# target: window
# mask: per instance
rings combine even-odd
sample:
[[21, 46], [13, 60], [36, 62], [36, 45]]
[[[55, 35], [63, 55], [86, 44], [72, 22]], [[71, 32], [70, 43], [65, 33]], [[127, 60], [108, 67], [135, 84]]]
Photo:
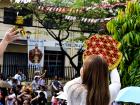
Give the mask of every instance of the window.
[[27, 64], [28, 58], [27, 53], [20, 53], [6, 52], [8, 53], [4, 53], [3, 69], [4, 76], [10, 75], [14, 76], [15, 75], [17, 70], [20, 69], [27, 77]]
[[59, 77], [63, 77], [64, 75], [64, 55], [59, 51], [45, 51], [44, 62], [44, 69], [47, 69], [48, 71], [47, 75], [48, 73], [48, 77], [54, 77], [56, 75]]

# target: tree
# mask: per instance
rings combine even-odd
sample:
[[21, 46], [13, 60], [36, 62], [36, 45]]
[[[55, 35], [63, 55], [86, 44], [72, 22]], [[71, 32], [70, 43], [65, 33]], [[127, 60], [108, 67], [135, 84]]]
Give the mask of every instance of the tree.
[[[76, 38], [76, 40], [82, 39], [82, 41], [83, 41], [90, 36], [85, 37], [84, 34], [84, 32], [89, 32], [89, 35], [93, 35], [93, 33], [97, 33], [101, 30], [104, 30], [103, 32], [105, 33], [105, 25], [106, 23], [104, 19], [101, 18], [104, 18], [109, 17], [114, 15], [114, 12], [110, 13], [108, 9], [101, 8], [97, 6], [98, 7], [93, 9], [91, 8], [88, 9], [84, 8], [83, 10], [83, 2], [78, 0], [76, 0], [72, 5], [71, 2], [59, 3], [62, 1], [60, 0], [53, 0], [49, 1], [44, 1], [48, 4], [52, 6], [51, 7], [56, 7], [56, 6], [61, 9], [61, 12], [56, 12], [55, 13], [54, 8], [51, 9], [52, 11], [43, 12], [47, 10], [45, 9], [41, 10], [37, 9], [39, 6], [44, 4], [32, 3], [22, 4], [16, 4], [13, 6], [19, 9], [22, 8], [26, 8], [33, 12], [33, 14], [37, 19], [38, 22], [42, 24], [42, 25], [46, 30], [52, 38], [59, 42], [60, 47], [62, 54], [68, 58], [70, 63], [74, 68], [77, 72], [79, 74], [80, 67], [74, 63], [73, 59], [79, 55], [81, 55], [83, 51], [83, 47], [81, 47], [75, 55], [71, 56], [66, 52], [63, 46], [63, 41], [64, 41], [68, 39], [70, 35], [71, 27], [73, 27], [73, 25], [76, 25], [79, 30], [76, 30], [82, 33], [80, 37], [81, 38]], [[72, 18], [76, 17], [76, 21], [72, 21], [65, 19], [66, 14], [67, 15], [74, 17]], [[89, 22], [87, 22], [87, 19], [91, 21], [91, 19], [94, 19], [92, 24]], [[72, 7], [65, 7], [70, 3]], [[61, 36], [61, 32], [62, 33], [65, 32], [65, 36]], [[56, 33], [55, 34], [54, 29], [58, 30], [58, 33]], [[89, 3], [93, 2], [93, 0], [89, 0]], [[69, 12], [65, 11], [69, 8]], [[84, 21], [80, 21], [83, 19], [84, 19]], [[53, 2], [51, 5], [50, 2]], [[89, 5], [88, 3], [87, 5]], [[46, 8], [45, 6], [44, 8]], [[77, 11], [78, 9], [78, 13]], [[79, 3], [80, 2], [82, 3]], [[55, 9], [56, 11], [56, 8]], [[102, 23], [104, 24], [101, 24]]]
[[125, 11], [121, 10], [118, 11], [118, 13], [117, 17], [113, 19], [107, 23], [107, 28], [109, 32], [113, 35], [113, 37], [122, 43], [121, 50], [123, 54], [123, 58], [121, 62], [119, 67], [120, 69], [121, 78], [122, 82], [122, 87], [124, 87], [132, 85], [136, 86], [140, 86], [140, 79], [139, 81], [140, 75], [140, 39], [140, 29], [139, 31], [140, 25], [140, 7], [139, 2], [128, 2], [126, 7]]

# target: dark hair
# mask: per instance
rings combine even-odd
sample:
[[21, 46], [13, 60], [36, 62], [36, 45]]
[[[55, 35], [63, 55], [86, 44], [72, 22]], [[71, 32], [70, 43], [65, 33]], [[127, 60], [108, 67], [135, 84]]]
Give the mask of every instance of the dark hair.
[[109, 88], [108, 77], [108, 67], [107, 62], [101, 57], [96, 55], [92, 55], [88, 57], [87, 58], [83, 64], [83, 75], [82, 79], [83, 83], [87, 89], [87, 92], [86, 105], [108, 105], [110, 100]]
[[34, 79], [34, 80], [38, 80], [40, 78], [36, 76]]
[[13, 93], [16, 93], [16, 89], [14, 88], [10, 88], [9, 90], [9, 94], [12, 89]]
[[0, 78], [3, 80], [4, 79], [3, 74], [0, 73]]
[[25, 90], [26, 93], [30, 94], [31, 92], [31, 90], [27, 88]]
[[22, 85], [17, 85], [17, 88], [20, 89], [22, 88]]
[[39, 93], [39, 94], [41, 98], [45, 98], [45, 94], [42, 92]]

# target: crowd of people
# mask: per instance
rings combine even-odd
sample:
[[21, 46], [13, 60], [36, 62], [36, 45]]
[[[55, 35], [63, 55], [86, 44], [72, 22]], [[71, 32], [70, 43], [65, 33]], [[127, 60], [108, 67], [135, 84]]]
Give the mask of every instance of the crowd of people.
[[[62, 91], [63, 90], [65, 92], [61, 92], [58, 97], [63, 94], [67, 102], [67, 105], [112, 105], [112, 104], [117, 96], [121, 87], [120, 78], [119, 74], [117, 69], [112, 70], [109, 74], [108, 65], [106, 61], [102, 56], [96, 55], [90, 55], [84, 60], [83, 65], [80, 71], [80, 77], [74, 79], [65, 84], [64, 89], [56, 79], [51, 83], [53, 89], [52, 94], [52, 105], [66, 105], [66, 102], [63, 100], [58, 101], [57, 96], [60, 90]], [[39, 73], [35, 73], [34, 79], [31, 84], [22, 84], [23, 75], [20, 74], [22, 74], [19, 70], [16, 75], [15, 74], [14, 79], [8, 79], [7, 82], [13, 86], [7, 90], [6, 88], [1, 88], [0, 91], [0, 105], [47, 105], [47, 98], [48, 96], [47, 91], [47, 87], [46, 87], [44, 74], [40, 75]], [[19, 31], [14, 28], [13, 28], [8, 31], [7, 31], [5, 36], [3, 40], [1, 41], [0, 46], [0, 55], [1, 57], [3, 53], [9, 43], [18, 38], [17, 34]], [[109, 86], [109, 80], [108, 75], [110, 75], [111, 83]]]
[[[61, 99], [58, 99], [57, 97], [59, 93], [59, 92], [63, 90], [63, 87], [61, 83], [55, 75], [54, 79], [50, 84], [46, 84], [45, 75], [46, 75], [46, 71], [41, 75], [39, 71], [36, 71], [34, 75], [33, 81], [28, 83], [27, 81], [26, 83], [26, 76], [19, 70], [17, 70], [17, 73], [13, 76], [7, 76], [9, 77], [5, 80], [3, 78], [1, 73], [0, 77], [1, 77], [0, 79], [7, 82], [8, 83], [11, 85], [11, 88], [0, 88], [0, 105], [49, 105], [46, 103], [50, 103], [53, 105], [66, 105], [65, 101]], [[50, 98], [49, 102], [48, 101], [48, 97], [50, 97]], [[48, 90], [48, 87], [50, 87], [50, 90]], [[50, 91], [50, 95], [49, 93]]]

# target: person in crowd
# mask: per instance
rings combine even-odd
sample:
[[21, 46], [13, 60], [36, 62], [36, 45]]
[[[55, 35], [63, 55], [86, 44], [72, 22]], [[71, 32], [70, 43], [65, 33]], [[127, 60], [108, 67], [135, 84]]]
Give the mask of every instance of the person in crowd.
[[37, 91], [35, 90], [39, 89], [39, 83], [38, 85], [39, 77], [36, 76], [32, 82], [31, 84], [33, 91]]
[[45, 77], [40, 77], [39, 82], [38, 82], [40, 87], [43, 86], [45, 86]]
[[46, 81], [45, 80], [46, 76], [45, 78], [47, 71], [46, 69], [45, 71], [41, 76], [40, 71], [37, 71], [35, 72], [34, 81], [36, 77], [38, 78], [37, 85], [38, 86], [39, 86], [38, 88], [42, 87], [41, 86], [45, 86], [46, 82], [45, 84]]
[[57, 93], [58, 96], [56, 97], [58, 101], [59, 105], [67, 105], [66, 100], [66, 99], [65, 95], [63, 91], [59, 91], [61, 92]]
[[[32, 92], [31, 96], [32, 95], [32, 100], [30, 102], [31, 105], [37, 105], [38, 102], [38, 100], [35, 100], [36, 97], [38, 96], [39, 97], [39, 95], [38, 92]], [[33, 99], [34, 99], [34, 100]]]
[[45, 96], [44, 92], [41, 92], [40, 91], [38, 100], [39, 104], [37, 105], [47, 105], [47, 100]]
[[34, 79], [36, 77], [40, 77], [40, 71], [35, 71], [34, 74]]
[[66, 101], [62, 99], [59, 99], [59, 105], [67, 105]]
[[7, 89], [5, 88], [0, 88], [0, 105], [5, 105], [5, 99], [8, 94]]
[[57, 95], [56, 93], [53, 93], [51, 100], [51, 105], [58, 105], [59, 102], [57, 98], [56, 99]]
[[34, 79], [36, 77], [42, 78], [45, 78], [47, 71], [46, 69], [45, 71], [42, 75], [40, 72], [41, 71], [35, 71]]
[[15, 89], [13, 88], [11, 88], [9, 94], [6, 98], [5, 100], [7, 104], [5, 105], [14, 105], [16, 101]]
[[12, 82], [12, 87], [16, 89], [16, 88], [18, 84], [18, 83], [17, 79], [14, 79], [13, 77]]
[[60, 81], [59, 81], [57, 76], [55, 76], [53, 81], [51, 82], [52, 90], [52, 95], [54, 91], [54, 93], [58, 93], [61, 89], [62, 90], [63, 87]]
[[31, 100], [31, 104], [33, 101], [37, 101], [37, 105], [47, 105], [47, 99], [45, 98], [45, 94], [42, 92], [40, 92], [38, 96], [37, 96]]
[[21, 85], [22, 78], [21, 75], [21, 71], [19, 70], [17, 70], [17, 72], [14, 77], [18, 82], [18, 85]]
[[0, 105], [4, 105], [5, 101], [4, 103], [3, 93], [0, 89]]
[[16, 92], [16, 96], [21, 94], [22, 92], [22, 85], [17, 85], [15, 90], [16, 90], [15, 94]]
[[17, 39], [19, 36], [17, 33], [19, 33], [20, 30], [18, 30], [14, 27], [10, 29], [6, 32], [4, 37], [0, 43], [0, 56], [2, 56], [8, 44]]
[[48, 98], [47, 91], [45, 86], [41, 86], [40, 88], [41, 89], [36, 91], [38, 94], [39, 97], [39, 93], [42, 92], [45, 94], [45, 98], [47, 99]]
[[13, 82], [12, 77], [11, 75], [8, 75], [6, 80], [12, 87], [12, 80]]
[[0, 80], [4, 80], [3, 74], [0, 73]]
[[68, 105], [111, 105], [111, 104], [115, 99], [119, 91], [121, 86], [120, 79], [117, 69], [115, 69], [110, 72], [111, 84], [109, 85], [108, 75], [109, 75], [108, 69], [108, 65], [105, 59], [103, 59], [103, 57], [96, 55], [92, 55], [88, 57], [87, 56], [80, 71], [80, 77], [74, 79], [68, 82], [64, 87], [64, 91], [65, 95], [67, 98]]
[[26, 81], [26, 76], [22, 71], [21, 74], [21, 79], [22, 83], [24, 81]]
[[22, 105], [25, 99], [26, 100], [31, 100], [32, 96], [31, 95], [31, 90], [27, 88], [25, 88], [20, 95], [17, 96], [17, 105]]

